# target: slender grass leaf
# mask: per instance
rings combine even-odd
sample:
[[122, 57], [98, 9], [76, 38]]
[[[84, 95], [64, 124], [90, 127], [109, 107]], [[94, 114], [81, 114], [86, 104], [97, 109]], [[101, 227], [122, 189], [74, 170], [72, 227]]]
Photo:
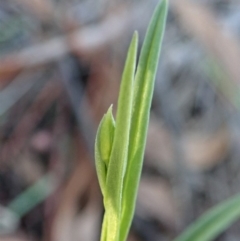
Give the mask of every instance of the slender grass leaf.
[[173, 241], [209, 241], [214, 239], [231, 225], [235, 221], [240, 217], [240, 194], [222, 203], [212, 209], [204, 215], [197, 221], [187, 229], [184, 233]]
[[8, 206], [9, 209], [15, 213], [20, 217], [22, 217], [44, 200], [50, 195], [53, 193], [57, 186], [57, 183], [55, 178], [52, 174], [48, 173], [35, 183], [14, 199]]
[[115, 122], [112, 113], [112, 107], [111, 105], [107, 112], [103, 117], [99, 125], [99, 126], [96, 137], [95, 148], [95, 160], [98, 178], [100, 185], [101, 190], [104, 196], [106, 181], [107, 169], [110, 157], [112, 146], [114, 134], [115, 126]]
[[105, 199], [105, 208], [106, 210], [105, 215], [107, 215], [107, 224], [109, 224], [107, 232], [107, 240], [118, 241], [119, 233], [119, 229], [121, 209], [122, 194], [123, 182], [126, 166], [129, 141], [130, 122], [131, 118], [132, 111], [133, 91], [133, 82], [135, 74], [138, 36], [135, 32], [131, 43], [129, 49], [124, 69], [121, 84], [119, 96], [118, 100], [118, 104], [116, 120], [116, 124], [110, 161], [108, 165], [106, 187], [107, 192]]
[[147, 130], [149, 121], [149, 117], [154, 85], [158, 62], [165, 26], [168, 4], [168, 0], [162, 0], [156, 8], [147, 31], [141, 52], [134, 85], [134, 95], [133, 110], [131, 118], [131, 122], [130, 137], [128, 155], [128, 164], [124, 181], [122, 215], [121, 222], [120, 241], [125, 241], [131, 224], [134, 212], [137, 193], [142, 167], [144, 151], [145, 147]]

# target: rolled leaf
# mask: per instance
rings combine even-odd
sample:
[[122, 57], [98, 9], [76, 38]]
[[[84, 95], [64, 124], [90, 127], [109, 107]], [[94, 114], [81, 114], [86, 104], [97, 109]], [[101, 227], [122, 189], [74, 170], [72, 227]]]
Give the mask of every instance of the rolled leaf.
[[110, 106], [107, 112], [103, 117], [101, 121], [97, 132], [95, 146], [95, 160], [96, 164], [97, 174], [99, 181], [101, 190], [104, 196], [106, 181], [107, 169], [109, 161], [112, 148], [114, 134], [115, 126], [115, 122], [112, 113], [112, 106]]

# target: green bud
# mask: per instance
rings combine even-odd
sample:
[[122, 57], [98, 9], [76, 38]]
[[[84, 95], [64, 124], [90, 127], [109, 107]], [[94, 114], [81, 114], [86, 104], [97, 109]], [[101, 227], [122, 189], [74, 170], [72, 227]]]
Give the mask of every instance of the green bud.
[[101, 189], [103, 194], [104, 194], [105, 187], [106, 183], [106, 178], [108, 165], [111, 153], [114, 135], [115, 127], [115, 122], [112, 113], [112, 105], [111, 105], [108, 110], [106, 114], [103, 117], [100, 123], [97, 133], [95, 145], [95, 156], [97, 173]]

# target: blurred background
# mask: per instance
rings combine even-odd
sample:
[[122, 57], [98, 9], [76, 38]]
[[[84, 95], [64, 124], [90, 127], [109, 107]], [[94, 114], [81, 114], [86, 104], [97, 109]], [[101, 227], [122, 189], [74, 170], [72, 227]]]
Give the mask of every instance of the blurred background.
[[[141, 46], [147, 25], [158, 0], [6, 0], [0, 0], [0, 241], [95, 241], [99, 240], [103, 212], [102, 199], [95, 171], [93, 149], [96, 130], [101, 117], [113, 102], [115, 112], [120, 81], [126, 53], [133, 31], [138, 29]], [[240, 191], [240, 28], [240, 2], [236, 0], [171, 0], [166, 29], [156, 82], [142, 176], [133, 224], [128, 241], [170, 241], [208, 209]], [[240, 237], [240, 223], [236, 223], [218, 238], [219, 241], [238, 241]]]

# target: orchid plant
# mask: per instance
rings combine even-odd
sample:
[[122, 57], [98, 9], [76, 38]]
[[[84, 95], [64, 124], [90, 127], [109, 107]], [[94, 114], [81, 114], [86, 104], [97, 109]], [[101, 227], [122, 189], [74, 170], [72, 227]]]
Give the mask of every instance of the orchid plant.
[[[151, 105], [158, 62], [165, 26], [168, 8], [168, 0], [162, 0], [157, 6], [150, 22], [137, 64], [138, 32], [134, 33], [128, 52], [122, 78], [118, 102], [117, 114], [115, 120], [112, 113], [112, 106], [110, 106], [107, 112], [103, 117], [98, 128], [95, 145], [95, 157], [97, 173], [100, 186], [103, 197], [103, 202], [105, 210], [102, 227], [101, 241], [126, 241], [135, 210], [135, 205], [142, 167]], [[209, 240], [217, 235], [233, 221], [240, 216], [240, 196], [216, 208], [201, 219], [188, 230], [174, 241], [205, 241]]]

